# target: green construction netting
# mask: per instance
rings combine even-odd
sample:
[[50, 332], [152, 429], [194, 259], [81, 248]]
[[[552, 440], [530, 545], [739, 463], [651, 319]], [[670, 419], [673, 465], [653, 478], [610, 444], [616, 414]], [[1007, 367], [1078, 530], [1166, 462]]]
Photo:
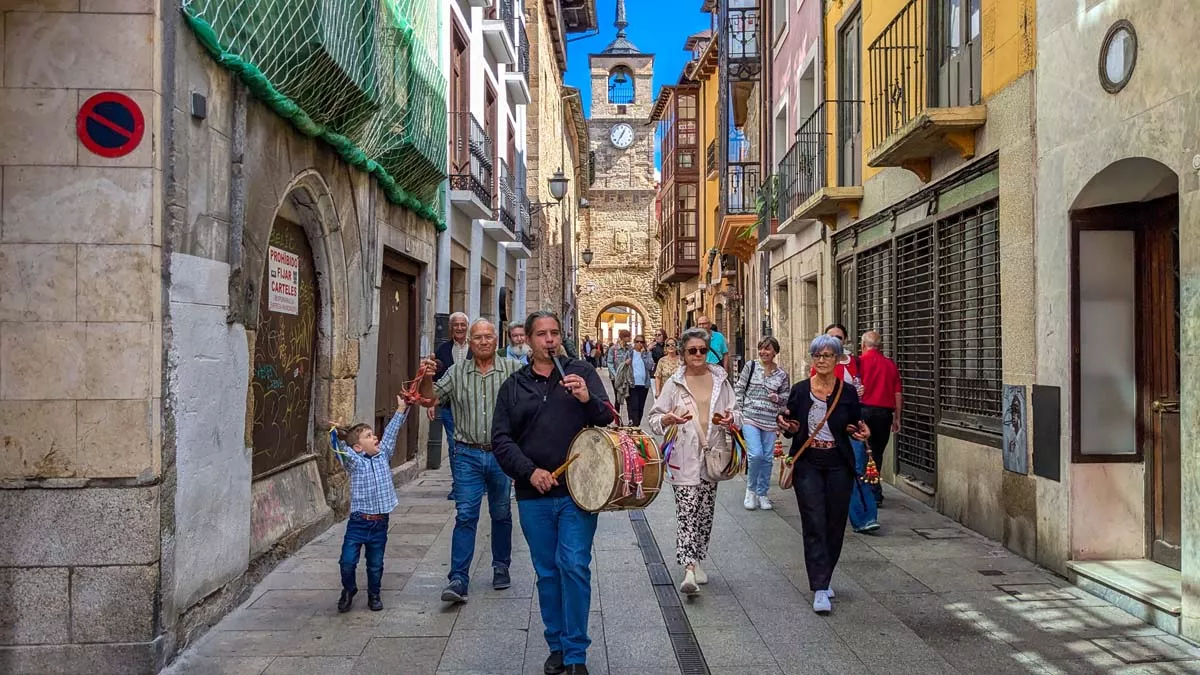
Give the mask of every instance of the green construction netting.
[[388, 199], [445, 229], [438, 189], [445, 176], [447, 157], [445, 81], [437, 62], [442, 3], [429, 0], [182, 0], [183, 13], [195, 34], [221, 65], [238, 74], [253, 94], [307, 135], [325, 140], [349, 163], [376, 176]]

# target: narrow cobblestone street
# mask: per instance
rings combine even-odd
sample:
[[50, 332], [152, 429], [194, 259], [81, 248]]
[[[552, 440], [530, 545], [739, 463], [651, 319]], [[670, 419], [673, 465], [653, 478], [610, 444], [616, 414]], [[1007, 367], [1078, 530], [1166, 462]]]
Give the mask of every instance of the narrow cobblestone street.
[[[1063, 675], [1093, 673], [1200, 673], [1200, 650], [1088, 594], [888, 486], [879, 535], [849, 534], [834, 581], [834, 612], [826, 618], [813, 614], [804, 568], [798, 511], [794, 496], [772, 489], [775, 511], [746, 511], [741, 505], [745, 482], [739, 477], [720, 486], [704, 594], [680, 601], [709, 672], [729, 675], [954, 673]], [[481, 520], [469, 603], [456, 607], [438, 600], [446, 580], [454, 518], [447, 471], [433, 471], [403, 487], [391, 523], [384, 575], [383, 612], [369, 612], [361, 592], [351, 613], [338, 615], [335, 606], [340, 586], [337, 563], [345, 523], [335, 525], [273, 571], [243, 605], [187, 650], [167, 672], [178, 675], [540, 674], [546, 654], [528, 551], [514, 513], [512, 588], [491, 591], [487, 515]], [[679, 675], [703, 670], [681, 671], [671, 636], [690, 629], [668, 623], [652, 581], [652, 553], [642, 550], [629, 512], [602, 513], [594, 545], [590, 670], [601, 675]], [[644, 513], [660, 553], [677, 585], [682, 576], [674, 560], [675, 520], [669, 486]], [[678, 593], [660, 586], [668, 607]], [[365, 587], [365, 572], [360, 564], [360, 587]]]

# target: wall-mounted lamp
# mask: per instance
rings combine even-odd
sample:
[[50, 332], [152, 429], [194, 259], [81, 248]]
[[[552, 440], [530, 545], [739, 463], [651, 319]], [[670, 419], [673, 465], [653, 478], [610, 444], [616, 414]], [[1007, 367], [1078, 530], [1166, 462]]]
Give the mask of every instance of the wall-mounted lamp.
[[551, 196], [557, 201], [561, 202], [566, 195], [568, 187], [569, 179], [566, 177], [561, 168], [559, 168], [554, 175], [548, 180]]
[[589, 248], [585, 248], [581, 253], [581, 258], [585, 266], [589, 266], [593, 259], [594, 255], [593, 251]]

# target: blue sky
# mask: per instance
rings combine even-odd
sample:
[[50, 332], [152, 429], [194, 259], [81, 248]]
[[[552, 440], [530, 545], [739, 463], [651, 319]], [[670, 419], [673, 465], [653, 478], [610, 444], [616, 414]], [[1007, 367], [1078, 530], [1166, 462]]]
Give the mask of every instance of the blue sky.
[[[677, 82], [683, 66], [690, 60], [690, 54], [682, 49], [688, 35], [710, 28], [710, 15], [700, 11], [702, 0], [626, 0], [627, 18], [629, 22], [627, 36], [641, 51], [655, 54], [654, 91], [656, 95], [660, 84]], [[565, 79], [568, 85], [578, 87], [582, 92], [585, 114], [590, 108], [591, 93], [590, 76], [588, 68], [588, 54], [601, 52], [614, 39], [616, 31], [614, 27], [616, 0], [596, 0], [599, 29], [599, 35], [568, 43], [568, 68]]]

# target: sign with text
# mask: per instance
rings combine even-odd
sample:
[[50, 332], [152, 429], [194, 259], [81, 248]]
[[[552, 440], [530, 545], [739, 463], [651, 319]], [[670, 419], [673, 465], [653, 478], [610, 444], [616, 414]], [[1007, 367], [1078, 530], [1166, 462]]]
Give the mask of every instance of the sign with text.
[[279, 248], [273, 246], [269, 248], [268, 289], [268, 311], [297, 315], [299, 310], [298, 300], [299, 284], [299, 256]]

